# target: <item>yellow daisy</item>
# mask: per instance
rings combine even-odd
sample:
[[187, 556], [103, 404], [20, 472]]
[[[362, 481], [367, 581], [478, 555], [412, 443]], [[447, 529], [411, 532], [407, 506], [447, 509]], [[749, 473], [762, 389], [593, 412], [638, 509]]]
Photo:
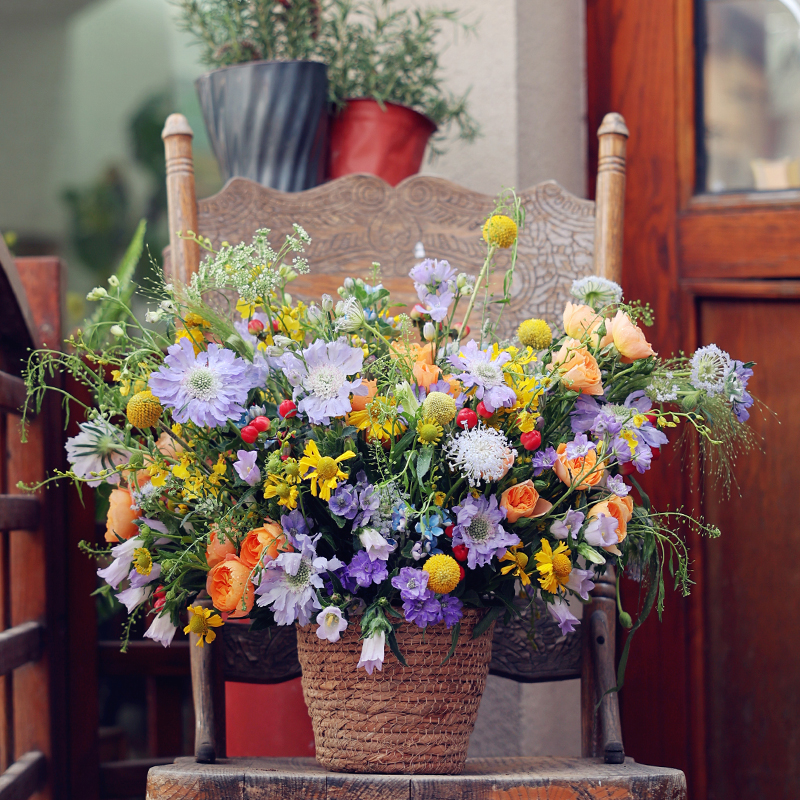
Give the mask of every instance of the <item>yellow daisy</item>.
[[528, 556], [524, 553], [519, 551], [523, 545], [515, 545], [507, 549], [506, 553], [500, 558], [500, 562], [512, 562], [500, 569], [502, 574], [512, 573], [514, 577], [518, 577], [523, 585], [531, 585], [530, 577], [525, 570], [529, 560]]
[[210, 609], [204, 609], [201, 605], [195, 606], [188, 606], [187, 609], [190, 615], [188, 624], [184, 629], [184, 634], [195, 633], [198, 637], [197, 646], [203, 647], [205, 642], [212, 643], [217, 636], [213, 628], [222, 626], [224, 623], [218, 614]]
[[563, 542], [553, 551], [549, 542], [544, 538], [540, 540], [542, 549], [534, 555], [537, 565], [537, 569], [539, 573], [539, 583], [544, 590], [554, 594], [558, 592], [560, 588], [567, 584], [572, 570], [571, 552]]
[[268, 476], [264, 484], [264, 496], [267, 500], [273, 497], [278, 497], [278, 504], [292, 510], [297, 507], [298, 495], [298, 489], [288, 480], [281, 475], [273, 474]]
[[397, 402], [384, 397], [376, 397], [362, 410], [350, 412], [346, 418], [347, 424], [365, 432], [368, 441], [375, 438], [386, 441], [405, 431], [405, 425], [393, 416], [394, 408], [386, 406]]
[[312, 494], [326, 501], [330, 500], [331, 492], [336, 489], [339, 480], [346, 480], [349, 475], [340, 469], [340, 463], [344, 460], [352, 458], [357, 454], [347, 450], [335, 459], [327, 456], [321, 456], [314, 440], [309, 440], [299, 463], [300, 469], [304, 479], [310, 479]]

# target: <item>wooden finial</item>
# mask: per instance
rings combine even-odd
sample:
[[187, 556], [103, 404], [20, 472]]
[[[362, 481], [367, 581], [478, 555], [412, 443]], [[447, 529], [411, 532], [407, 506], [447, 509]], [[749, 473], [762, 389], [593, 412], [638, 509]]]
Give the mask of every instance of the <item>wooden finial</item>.
[[185, 117], [176, 113], [167, 118], [162, 134], [165, 146], [168, 211], [171, 262], [166, 280], [187, 285], [191, 276], [199, 268], [200, 254], [199, 247], [196, 242], [182, 238], [177, 233], [197, 232], [197, 205], [193, 165], [192, 142], [193, 133]]
[[597, 274], [620, 284], [622, 276], [623, 223], [627, 140], [629, 132], [622, 116], [617, 113], [608, 113], [598, 131], [599, 147], [596, 200], [594, 268]]

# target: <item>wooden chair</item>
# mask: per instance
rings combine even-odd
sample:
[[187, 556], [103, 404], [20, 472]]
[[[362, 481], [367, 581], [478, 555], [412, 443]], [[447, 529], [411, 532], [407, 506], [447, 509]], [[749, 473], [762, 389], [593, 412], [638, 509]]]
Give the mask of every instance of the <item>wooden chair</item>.
[[[249, 633], [245, 624], [226, 624], [213, 647], [191, 647], [196, 727], [196, 759], [179, 759], [173, 766], [152, 768], [148, 781], [148, 799], [203, 797], [335, 798], [354, 796], [390, 798], [601, 797], [681, 800], [685, 795], [685, 779], [679, 771], [640, 766], [624, 757], [617, 694], [603, 695], [615, 682], [614, 662], [616, 621], [615, 576], [610, 569], [593, 591], [579, 630], [564, 637], [545, 611], [535, 623], [535, 649], [528, 640], [529, 627], [517, 620], [495, 626], [491, 673], [524, 682], [581, 678], [582, 759], [471, 759], [462, 777], [346, 775], [325, 772], [313, 759], [225, 759], [224, 681], [277, 683], [300, 676], [294, 628]], [[372, 262], [381, 264], [381, 282], [410, 305], [415, 299], [407, 274], [420, 241], [428, 257], [448, 259], [457, 269], [477, 274], [485, 255], [480, 228], [493, 207], [493, 199], [439, 178], [414, 176], [394, 188], [374, 176], [351, 175], [303, 192], [288, 195], [235, 177], [218, 195], [196, 202], [191, 144], [192, 132], [182, 115], [171, 115], [164, 128], [171, 242], [164, 269], [174, 278], [184, 282], [199, 265], [199, 247], [176, 232], [193, 230], [215, 243], [249, 241], [256, 228], [269, 227], [278, 242], [298, 221], [313, 238], [307, 252], [313, 271], [290, 286], [294, 295], [316, 299], [324, 292], [334, 295], [344, 275], [368, 277]], [[573, 196], [553, 181], [521, 193], [526, 212], [510, 305], [505, 310], [501, 333], [509, 337], [521, 321], [532, 316], [558, 321], [573, 279], [593, 273], [620, 281], [627, 128], [620, 114], [608, 114], [599, 130], [600, 148], [596, 203]], [[508, 250], [498, 258], [499, 281], [505, 271]], [[572, 787], [568, 793], [547, 793], [556, 786]]]

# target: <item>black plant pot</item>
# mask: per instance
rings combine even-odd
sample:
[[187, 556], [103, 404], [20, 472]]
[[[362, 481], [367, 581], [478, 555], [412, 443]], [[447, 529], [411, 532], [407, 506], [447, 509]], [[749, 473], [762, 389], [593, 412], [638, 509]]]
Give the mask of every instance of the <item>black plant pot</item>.
[[210, 141], [224, 178], [243, 177], [282, 191], [299, 191], [316, 186], [324, 181], [328, 148], [328, 107], [327, 66], [319, 62], [301, 61], [280, 62], [258, 61], [221, 68], [201, 76], [195, 81]]

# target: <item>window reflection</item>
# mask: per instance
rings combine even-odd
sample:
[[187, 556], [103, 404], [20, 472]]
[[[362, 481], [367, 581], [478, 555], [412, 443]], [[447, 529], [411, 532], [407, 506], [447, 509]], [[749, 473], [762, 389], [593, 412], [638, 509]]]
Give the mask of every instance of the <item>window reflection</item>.
[[746, 190], [780, 190], [800, 187], [800, 0], [698, 0], [698, 30], [700, 34], [701, 106], [705, 136], [701, 137], [698, 169], [698, 190], [717, 193]]

